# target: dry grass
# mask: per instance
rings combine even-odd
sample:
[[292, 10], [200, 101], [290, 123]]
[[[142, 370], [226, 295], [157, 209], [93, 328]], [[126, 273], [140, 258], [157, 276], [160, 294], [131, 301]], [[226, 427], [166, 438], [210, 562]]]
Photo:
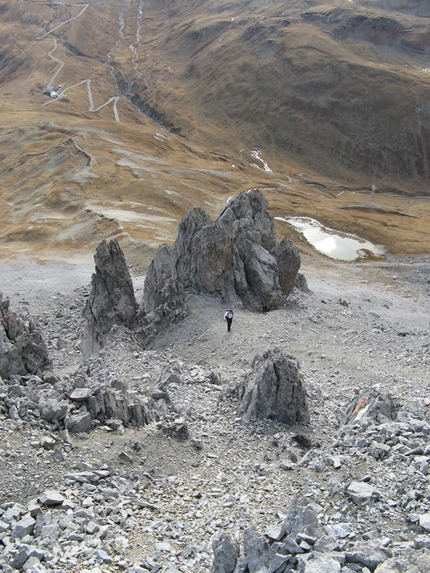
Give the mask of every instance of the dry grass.
[[[0, 206], [1, 210], [0, 255], [3, 259], [24, 251], [46, 259], [58, 254], [92, 251], [104, 236], [117, 236], [135, 262], [147, 261], [158, 243], [174, 241], [179, 220], [192, 207], [199, 204], [215, 218], [229, 197], [252, 187], [262, 187], [275, 215], [311, 215], [330, 227], [354, 233], [387, 246], [389, 252], [410, 254], [430, 252], [429, 224], [430, 74], [424, 72], [430, 46], [424, 18], [412, 13], [394, 13], [378, 10], [383, 3], [340, 1], [326, 5], [318, 2], [227, 2], [210, 0], [184, 3], [161, 1], [141, 4], [135, 0], [128, 5], [91, 2], [84, 14], [38, 41], [37, 37], [80, 12], [82, 6], [57, 6], [8, 2], [0, 6], [0, 56], [4, 63], [0, 70]], [[91, 112], [87, 83], [69, 89], [64, 100], [53, 101], [43, 91], [61, 65], [53, 57], [65, 63], [53, 82], [65, 88], [90, 78], [95, 109], [120, 92], [117, 107], [120, 121], [115, 121], [113, 102], [96, 113]], [[258, 169], [250, 152], [257, 145], [273, 172]], [[301, 241], [294, 230], [278, 224], [278, 232]], [[376, 196], [371, 198], [371, 186], [376, 184]], [[302, 243], [303, 252], [312, 252]]]

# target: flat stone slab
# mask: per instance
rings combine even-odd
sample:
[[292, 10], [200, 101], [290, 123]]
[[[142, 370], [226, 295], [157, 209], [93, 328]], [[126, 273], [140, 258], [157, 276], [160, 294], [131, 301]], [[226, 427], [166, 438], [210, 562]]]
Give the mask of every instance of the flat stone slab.
[[430, 512], [424, 514], [419, 517], [419, 523], [421, 527], [427, 531], [430, 531]]
[[53, 506], [62, 505], [65, 499], [63, 495], [58, 492], [50, 490], [46, 490], [46, 491], [39, 495], [38, 500], [41, 504], [49, 506]]
[[373, 486], [367, 483], [363, 482], [352, 482], [348, 488], [347, 492], [355, 503], [359, 505], [362, 505], [373, 498], [379, 497], [378, 493]]
[[93, 395], [93, 391], [89, 388], [75, 388], [70, 396], [70, 399], [79, 402], [84, 401], [88, 399]]

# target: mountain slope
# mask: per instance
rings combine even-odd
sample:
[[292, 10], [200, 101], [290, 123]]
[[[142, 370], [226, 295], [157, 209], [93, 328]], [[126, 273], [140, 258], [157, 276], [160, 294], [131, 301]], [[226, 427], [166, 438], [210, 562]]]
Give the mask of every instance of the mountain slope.
[[[383, 244], [389, 253], [428, 253], [428, 144], [429, 132], [428, 15], [425, 2], [295, 2], [160, 1], [100, 2], [57, 4], [20, 0], [8, 0], [0, 5], [0, 201], [1, 209], [0, 256], [9, 257], [20, 251], [44, 258], [91, 253], [102, 238], [115, 236], [134, 259], [146, 261], [159, 243], [174, 241], [179, 220], [197, 204], [215, 216], [230, 197], [255, 186], [263, 189], [273, 213], [283, 218], [294, 215], [315, 217], [325, 225]], [[303, 253], [316, 254], [293, 228], [279, 221], [278, 232], [299, 242]]]

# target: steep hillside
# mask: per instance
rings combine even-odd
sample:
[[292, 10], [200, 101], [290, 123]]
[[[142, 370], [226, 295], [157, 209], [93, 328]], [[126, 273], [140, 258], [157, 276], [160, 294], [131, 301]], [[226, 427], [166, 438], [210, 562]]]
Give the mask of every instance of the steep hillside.
[[[0, 198], [1, 214], [0, 255], [3, 259], [19, 252], [35, 254], [41, 258], [78, 257], [92, 251], [102, 238], [116, 236], [132, 258], [144, 266], [159, 243], [174, 241], [178, 222], [189, 209], [198, 204], [214, 216], [231, 196], [253, 187], [262, 188], [276, 216], [310, 216], [339, 231], [353, 232], [386, 248], [387, 253], [421, 253], [429, 251], [428, 154], [430, 76], [427, 67], [429, 47], [428, 12], [425, 2], [310, 2], [148, 1], [119, 2], [115, 0], [60, 4], [21, 0], [7, 0], [0, 4]], [[301, 241], [301, 251], [314, 252], [291, 225], [278, 221], [278, 233]]]
[[430, 77], [427, 69], [430, 50], [430, 36], [425, 8], [419, 6], [403, 14], [400, 3], [364, 2], [270, 2], [207, 2], [181, 4], [152, 2], [144, 11], [149, 15], [142, 22], [147, 43], [154, 49], [153, 59], [159, 64], [143, 73], [143, 79], [147, 101], [167, 117], [169, 122], [186, 135], [205, 130], [204, 121], [221, 125], [225, 130], [240, 133], [248, 144], [269, 147], [274, 152], [297, 160], [325, 175], [341, 178], [357, 177], [364, 181], [411, 193], [427, 191], [429, 172], [429, 109]]

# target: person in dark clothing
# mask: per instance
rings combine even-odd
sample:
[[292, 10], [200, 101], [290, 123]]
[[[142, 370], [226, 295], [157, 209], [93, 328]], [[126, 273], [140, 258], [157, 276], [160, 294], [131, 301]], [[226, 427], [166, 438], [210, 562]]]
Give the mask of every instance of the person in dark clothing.
[[230, 332], [231, 330], [231, 325], [234, 318], [234, 313], [232, 309], [227, 309], [227, 310], [224, 315], [224, 319], [226, 320], [227, 324], [227, 331]]

